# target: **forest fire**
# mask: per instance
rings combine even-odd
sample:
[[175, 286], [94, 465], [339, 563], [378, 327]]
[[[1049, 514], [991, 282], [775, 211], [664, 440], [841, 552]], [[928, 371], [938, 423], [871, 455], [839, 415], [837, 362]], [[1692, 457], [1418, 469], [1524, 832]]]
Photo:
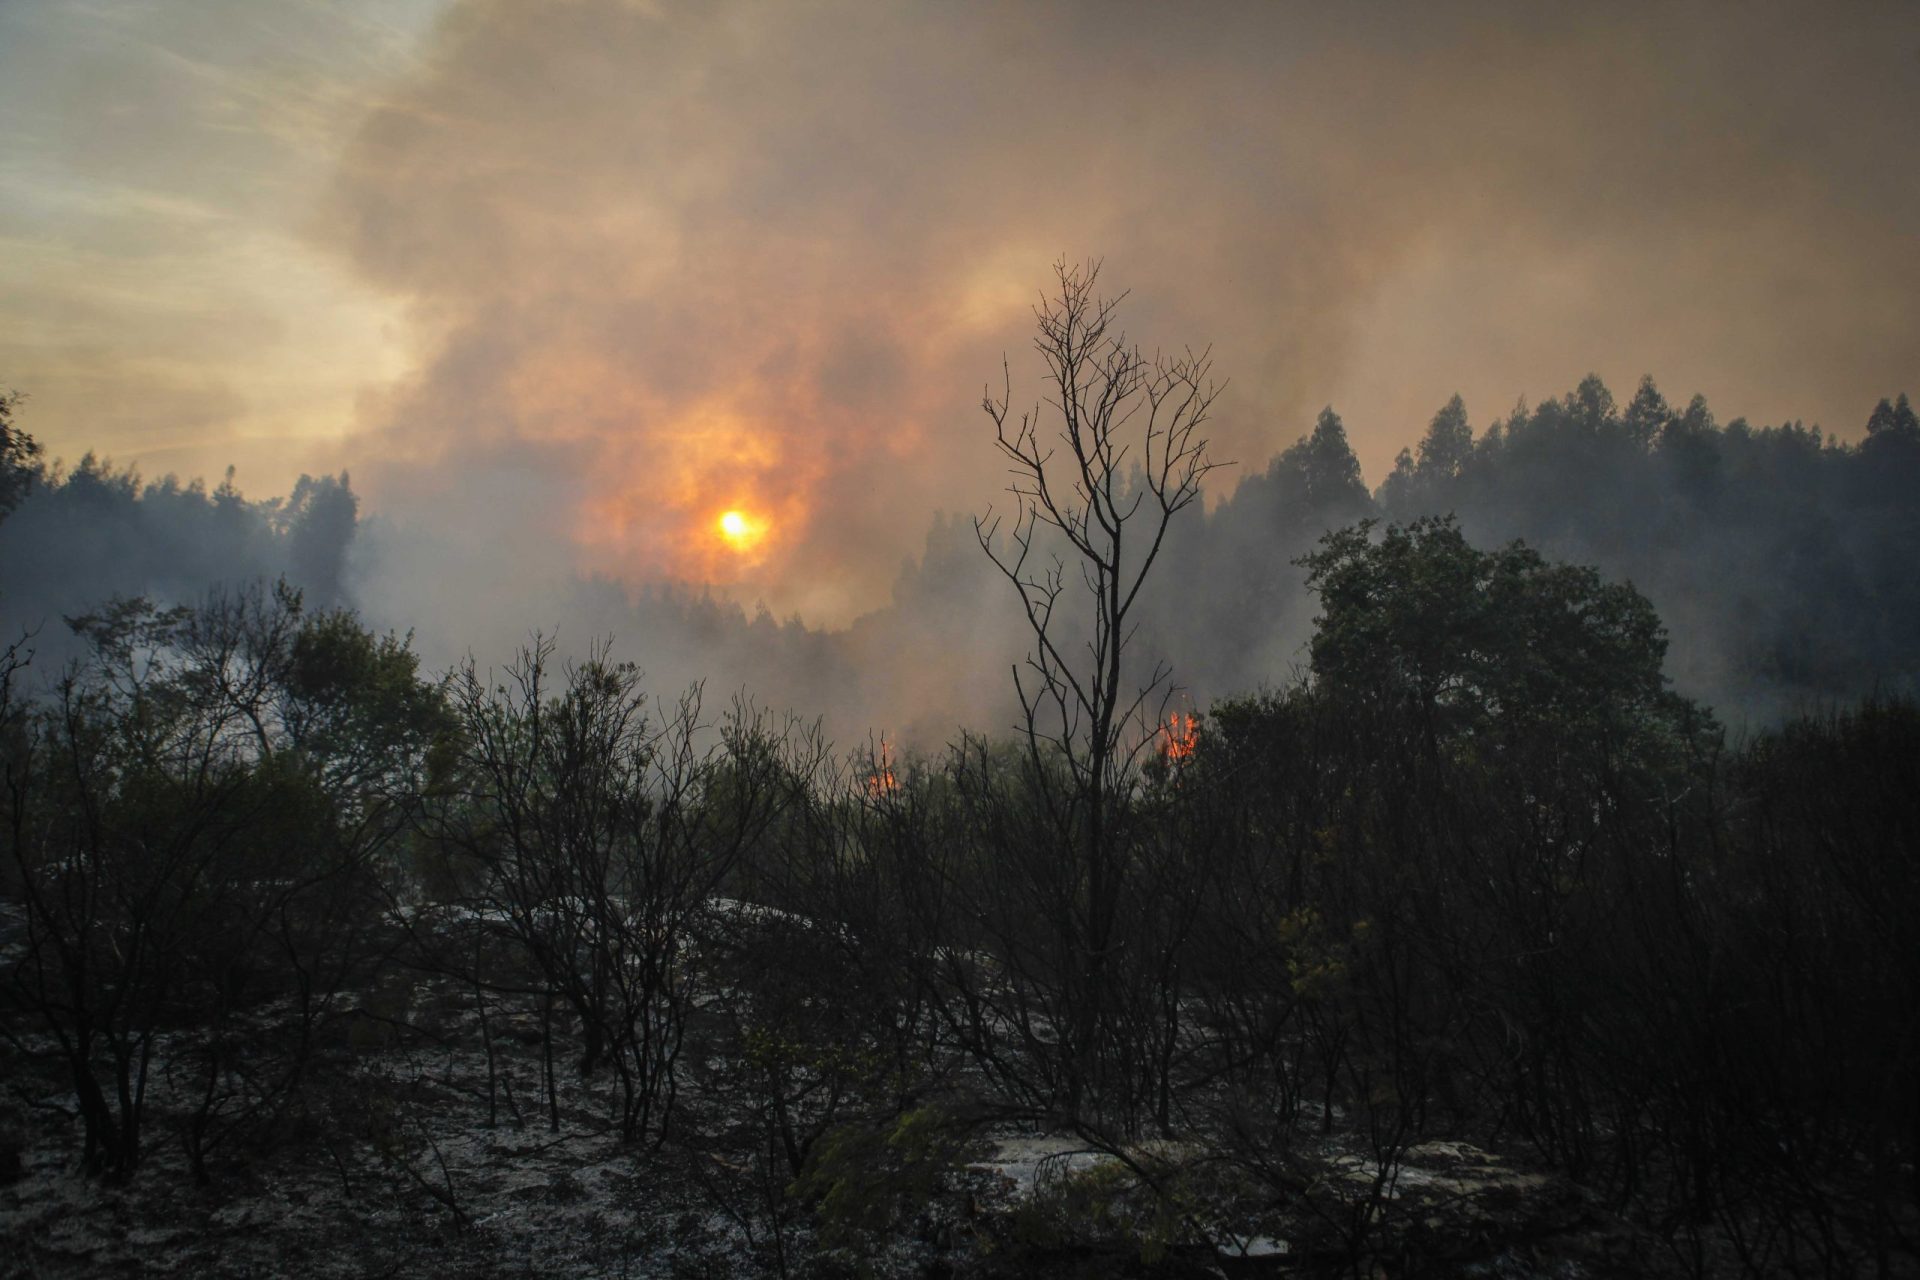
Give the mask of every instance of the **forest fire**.
[[1190, 713], [1175, 712], [1169, 715], [1167, 724], [1162, 731], [1165, 737], [1161, 750], [1162, 757], [1170, 763], [1178, 765], [1191, 758], [1197, 745], [1199, 729], [1197, 717]]
[[867, 777], [866, 790], [869, 798], [878, 799], [894, 795], [898, 790], [898, 784], [891, 762], [890, 749], [886, 740], [882, 737], [872, 773]]
[[0, 694], [0, 1255], [17, 1276], [394, 1274], [1027, 1280], [1046, 1276], [1920, 1277], [1920, 1034], [1920, 785], [1920, 128], [1920, 0], [1817, 4], [1140, 4], [417, 0], [0, 0]]

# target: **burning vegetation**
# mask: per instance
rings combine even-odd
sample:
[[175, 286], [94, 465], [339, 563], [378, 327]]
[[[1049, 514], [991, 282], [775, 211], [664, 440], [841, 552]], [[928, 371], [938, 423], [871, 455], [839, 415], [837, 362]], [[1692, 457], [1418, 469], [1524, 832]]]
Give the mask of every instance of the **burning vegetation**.
[[872, 767], [866, 779], [866, 794], [871, 799], [879, 799], [895, 795], [900, 790], [893, 765], [890, 745], [883, 736], [872, 762]]
[[1193, 756], [1198, 743], [1200, 730], [1198, 717], [1188, 712], [1172, 712], [1161, 732], [1162, 736], [1161, 755], [1169, 764], [1177, 766], [1183, 764]]
[[[1890, 697], [1727, 743], [1711, 711], [1668, 688], [1661, 618], [1634, 586], [1512, 543], [1481, 551], [1451, 518], [1334, 531], [1301, 563], [1321, 606], [1307, 679], [1206, 709], [1207, 767], [1154, 786], [1197, 756], [1203, 716], [1175, 703], [1167, 667], [1134, 670], [1129, 610], [1154, 554], [1121, 556], [1122, 525], [1153, 550], [1206, 471], [1206, 360], [1153, 365], [1119, 340], [1087, 274], [1062, 273], [1063, 304], [1040, 317], [1072, 449], [1002, 396], [985, 404], [1017, 479], [1006, 539], [975, 529], [1026, 607], [1034, 656], [1017, 677], [1026, 719], [1011, 743], [973, 736], [902, 769], [887, 737], [844, 757], [796, 720], [654, 699], [604, 648], [567, 664], [540, 638], [504, 669], [424, 677], [408, 644], [281, 586], [173, 609], [121, 599], [70, 622], [90, 657], [32, 692], [20, 644], [0, 659], [0, 1224], [35, 1274], [138, 1270], [144, 1241], [175, 1241], [171, 1270], [239, 1276], [286, 1263], [187, 1255], [226, 1227], [298, 1234], [322, 1188], [333, 1219], [308, 1248], [419, 1251], [426, 1221], [458, 1274], [947, 1275], [1774, 1275], [1911, 1274], [1920, 1258], [1920, 1106], [1910, 1014], [1920, 1003], [1912, 833], [1920, 827], [1920, 705]], [[1054, 535], [1079, 548], [1102, 628], [1090, 644], [1050, 623], [1069, 576], [1047, 552]], [[1875, 466], [1920, 482], [1920, 426], [1890, 405]], [[1128, 424], [1142, 431], [1148, 501], [1116, 499]], [[597, 1196], [563, 1255], [543, 1265], [555, 1221]], [[158, 1188], [191, 1179], [207, 1231], [177, 1230], [181, 1199]]]

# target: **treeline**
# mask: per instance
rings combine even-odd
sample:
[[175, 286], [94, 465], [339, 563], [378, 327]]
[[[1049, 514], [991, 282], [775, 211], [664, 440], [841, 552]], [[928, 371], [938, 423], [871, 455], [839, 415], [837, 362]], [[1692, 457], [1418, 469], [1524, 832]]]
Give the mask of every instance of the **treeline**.
[[[1756, 723], [1873, 692], [1914, 694], [1920, 673], [1920, 579], [1906, 569], [1906, 549], [1920, 544], [1920, 425], [1905, 395], [1879, 404], [1857, 445], [1802, 425], [1719, 424], [1700, 397], [1677, 409], [1646, 379], [1624, 407], [1591, 376], [1563, 397], [1513, 411], [1476, 432], [1458, 398], [1445, 405], [1376, 491], [1370, 491], [1338, 414], [1326, 409], [1309, 432], [1207, 512], [1188, 512], [1163, 551], [1165, 564], [1144, 595], [1142, 643], [1173, 663], [1201, 700], [1289, 680], [1305, 667], [1315, 607], [1299, 562], [1326, 532], [1368, 517], [1400, 522], [1451, 513], [1476, 545], [1516, 540], [1633, 583], [1651, 598], [1674, 634], [1668, 667], [1678, 686], [1739, 723]], [[1005, 671], [1018, 657], [1019, 620], [965, 519], [935, 518], [920, 555], [903, 567], [887, 606], [834, 633], [684, 589], [582, 581], [525, 606], [532, 615], [556, 619], [569, 643], [610, 633], [646, 640], [653, 673], [752, 684], [766, 697], [827, 711], [843, 730], [880, 723], [916, 742], [936, 744], [985, 707], [1006, 724]], [[353, 604], [371, 570], [355, 569], [355, 547], [366, 540], [346, 476], [302, 480], [288, 499], [247, 500], [233, 486], [149, 482], [90, 458], [60, 474], [28, 455], [13, 471], [18, 511], [0, 527], [0, 612], [13, 627], [41, 627], [43, 643], [64, 644], [61, 620], [116, 594], [192, 604], [212, 588], [287, 578], [315, 605]], [[449, 660], [476, 642], [472, 635], [444, 635], [444, 619], [407, 616], [381, 622], [418, 627], [431, 650]], [[407, 598], [389, 582], [382, 599]]]
[[358, 501], [347, 475], [301, 478], [287, 497], [251, 501], [239, 491], [232, 471], [212, 490], [198, 479], [185, 484], [171, 474], [152, 482], [88, 453], [71, 469], [46, 466], [38, 442], [12, 422], [18, 398], [7, 398], [0, 428], [16, 444], [4, 457], [9, 514], [0, 525], [0, 608], [14, 640], [22, 629], [40, 631], [55, 665], [75, 653], [60, 622], [115, 596], [149, 598], [168, 605], [196, 603], [212, 590], [286, 579], [300, 587], [310, 602], [330, 606], [353, 600], [348, 568], [358, 523]]
[[1312, 605], [1296, 562], [1326, 532], [1370, 515], [1403, 523], [1425, 516], [1454, 514], [1474, 542], [1489, 546], [1520, 539], [1550, 555], [1591, 565], [1646, 592], [1674, 632], [1672, 675], [1687, 693], [1756, 721], [1876, 690], [1912, 693], [1920, 676], [1920, 581], [1906, 568], [1907, 551], [1920, 537], [1920, 423], [1904, 394], [1876, 407], [1854, 445], [1797, 422], [1755, 428], [1740, 418], [1721, 426], [1701, 397], [1674, 408], [1647, 378], [1623, 408], [1596, 376], [1531, 410], [1523, 404], [1476, 434], [1458, 396], [1438, 411], [1416, 447], [1401, 451], [1393, 473], [1370, 495], [1337, 413], [1323, 410], [1312, 431], [1239, 489], [1173, 549], [1182, 567], [1161, 580], [1155, 628], [1184, 671], [1218, 692], [1283, 678], [1308, 638]]
[[[404, 569], [383, 563], [410, 534], [387, 523], [368, 528], [348, 474], [300, 478], [286, 497], [248, 498], [231, 472], [215, 487], [169, 474], [155, 481], [89, 453], [71, 468], [48, 463], [38, 442], [16, 423], [23, 398], [0, 394], [0, 585], [0, 644], [30, 635], [40, 671], [55, 670], [85, 654], [65, 620], [87, 614], [109, 599], [145, 599], [163, 608], [198, 605], [212, 592], [233, 593], [285, 580], [311, 608], [352, 607], [364, 613], [369, 575], [395, 573], [372, 593], [388, 603], [415, 594], [398, 577], [432, 572], [434, 565], [400, 555]], [[847, 706], [852, 716], [861, 693], [849, 646], [794, 619], [778, 622], [762, 607], [752, 613], [699, 587], [664, 582], [637, 589], [599, 577], [545, 583], [535, 598], [522, 598], [525, 581], [482, 583], [499, 596], [471, 614], [557, 616], [569, 641], [614, 633], [644, 638], [653, 670], [689, 679], [714, 673], [736, 685], [752, 675], [757, 689], [796, 705]], [[463, 634], [454, 619], [411, 616], [385, 619], [388, 624], [419, 628], [441, 662], [498, 637]], [[498, 631], [516, 638], [524, 633], [511, 623]]]
[[[1198, 725], [1137, 723], [1122, 784], [1091, 792], [1044, 743], [968, 738], [932, 758], [838, 757], [808, 727], [743, 706], [649, 703], [633, 669], [602, 655], [564, 665], [539, 641], [507, 667], [424, 680], [405, 644], [283, 590], [220, 595], [189, 611], [122, 602], [75, 621], [91, 657], [33, 698], [10, 666], [0, 716], [9, 931], [0, 991], [16, 1086], [74, 1106], [76, 1158], [92, 1174], [128, 1179], [165, 1143], [205, 1182], [290, 1146], [340, 1165], [393, 1130], [342, 1117], [338, 1085], [407, 1028], [373, 993], [435, 980], [468, 1004], [486, 1050], [486, 1088], [466, 1101], [478, 1122], [612, 1126], [642, 1161], [678, 1161], [766, 1246], [758, 1261], [782, 1272], [880, 1247], [990, 1126], [1015, 1122], [1069, 1135], [1115, 1158], [1124, 1178], [1086, 1181], [1030, 1245], [1120, 1248], [1148, 1260], [1259, 1227], [1291, 1241], [1290, 1269], [1355, 1276], [1430, 1264], [1449, 1247], [1431, 1211], [1397, 1192], [1403, 1158], [1422, 1143], [1461, 1139], [1556, 1170], [1639, 1231], [1647, 1250], [1622, 1265], [1690, 1274], [1899, 1274], [1915, 1266], [1920, 1203], [1920, 958], [1907, 937], [1920, 901], [1920, 707], [1883, 697], [1728, 744], [1710, 713], [1667, 687], [1661, 621], [1635, 589], [1519, 547], [1480, 551], [1449, 521], [1332, 535], [1303, 566], [1320, 613], [1304, 680], [1217, 706]], [[532, 1109], [495, 1086], [499, 1026], [536, 1027], [543, 1096]], [[600, 1100], [589, 1114], [562, 1106], [575, 1078]]]

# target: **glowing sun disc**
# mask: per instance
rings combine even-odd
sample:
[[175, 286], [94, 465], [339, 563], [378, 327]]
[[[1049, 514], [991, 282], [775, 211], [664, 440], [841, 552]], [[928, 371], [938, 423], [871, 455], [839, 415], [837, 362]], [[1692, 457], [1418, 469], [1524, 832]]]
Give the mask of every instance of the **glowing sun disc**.
[[738, 509], [725, 511], [717, 520], [717, 529], [723, 539], [736, 550], [746, 550], [758, 541], [764, 530], [764, 525], [754, 520]]

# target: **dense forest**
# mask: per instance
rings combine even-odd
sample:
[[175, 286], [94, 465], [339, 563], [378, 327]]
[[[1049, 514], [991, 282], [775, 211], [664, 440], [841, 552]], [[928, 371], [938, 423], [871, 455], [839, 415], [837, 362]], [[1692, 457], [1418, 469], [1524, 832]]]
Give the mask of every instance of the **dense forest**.
[[[1905, 394], [1879, 403], [1856, 444], [1795, 422], [1753, 428], [1740, 418], [1721, 426], [1700, 397], [1676, 411], [1648, 378], [1623, 409], [1594, 377], [1560, 399], [1515, 409], [1476, 434], [1458, 398], [1446, 405], [1371, 494], [1333, 408], [1263, 469], [1240, 477], [1211, 508], [1194, 507], [1169, 536], [1163, 569], [1145, 588], [1140, 646], [1171, 662], [1199, 701], [1289, 682], [1305, 668], [1316, 606], [1300, 562], [1326, 532], [1370, 518], [1399, 523], [1452, 514], [1476, 546], [1516, 541], [1633, 584], [1653, 601], [1672, 637], [1667, 669], [1678, 687], [1744, 729], [1873, 693], [1913, 695], [1920, 680], [1920, 580], [1908, 570], [1907, 549], [1920, 544], [1920, 424]], [[563, 640], [645, 636], [648, 673], [669, 686], [701, 679], [828, 716], [844, 737], [878, 724], [931, 748], [990, 706], [993, 726], [1010, 722], [1006, 670], [1021, 654], [1021, 625], [966, 520], [941, 516], [929, 527], [922, 555], [904, 564], [890, 603], [841, 632], [815, 629], [680, 584], [635, 591], [610, 581], [579, 579], [528, 600], [503, 583], [501, 637], [523, 637], [533, 623], [559, 627]], [[214, 490], [169, 476], [152, 482], [89, 455], [65, 471], [23, 459], [17, 511], [0, 529], [0, 608], [17, 627], [33, 629], [48, 667], [79, 654], [62, 621], [115, 596], [194, 605], [215, 587], [285, 578], [314, 606], [353, 605], [402, 529], [363, 522], [348, 477], [303, 478], [287, 499], [246, 500], [230, 477]], [[417, 632], [435, 665], [449, 665], [477, 643], [429, 616], [377, 617], [376, 625]], [[928, 681], [923, 654], [942, 653], [940, 679]]]
[[[1558, 558], [1591, 565], [1646, 592], [1676, 635], [1674, 678], [1684, 690], [1728, 710], [1771, 716], [1872, 690], [1911, 692], [1920, 663], [1920, 592], [1905, 555], [1920, 534], [1920, 425], [1904, 394], [1873, 411], [1860, 444], [1850, 446], [1796, 422], [1755, 429], [1739, 418], [1721, 428], [1701, 397], [1676, 411], [1647, 378], [1623, 410], [1596, 377], [1559, 400], [1519, 407], [1475, 436], [1458, 397], [1437, 412], [1415, 449], [1404, 450], [1377, 494], [1368, 495], [1337, 415], [1327, 409], [1309, 435], [1245, 483], [1214, 517], [1196, 554], [1246, 567], [1244, 595], [1227, 601], [1213, 595], [1194, 637], [1268, 634], [1311, 611], [1286, 567], [1326, 530], [1372, 515], [1400, 522], [1453, 513], [1476, 544], [1499, 545], [1517, 539]], [[1232, 643], [1194, 665], [1224, 673], [1224, 688], [1247, 687], [1270, 675], [1231, 662], [1251, 646]]]
[[[1122, 472], [1096, 434], [1075, 504], [1033, 487], [1006, 530], [943, 524], [887, 610], [837, 639], [674, 594], [645, 605], [793, 654], [829, 696], [876, 635], [946, 635], [941, 605], [996, 585], [1020, 607], [1001, 642], [1024, 653], [1011, 736], [992, 722], [931, 749], [835, 745], [815, 722], [701, 690], [657, 699], [615, 649], [566, 655], [538, 634], [512, 659], [429, 671], [404, 636], [368, 624], [352, 607], [356, 502], [344, 475], [265, 504], [85, 462], [51, 473], [9, 403], [0, 415], [0, 607], [30, 635], [0, 661], [0, 1181], [8, 1234], [35, 1275], [166, 1265], [201, 1273], [406, 1271], [690, 1275], [1903, 1275], [1920, 1268], [1920, 859], [1920, 590], [1907, 567], [1920, 525], [1920, 424], [1904, 396], [1879, 408], [1857, 446], [1800, 426], [1717, 425], [1700, 400], [1676, 412], [1647, 381], [1622, 410], [1597, 380], [1475, 433], [1456, 399], [1370, 494], [1335, 413], [1210, 510], [1203, 507], [1205, 367], [1153, 364], [1102, 337], [1105, 314], [1063, 276], [1064, 381], [1173, 404], [1143, 471]], [[1056, 464], [1001, 404], [1000, 447], [1033, 476]], [[1024, 556], [1059, 544], [1074, 577], [1033, 572]], [[1205, 704], [1191, 711], [1165, 678], [1164, 656]], [[1159, 553], [1122, 560], [1123, 529]]]

